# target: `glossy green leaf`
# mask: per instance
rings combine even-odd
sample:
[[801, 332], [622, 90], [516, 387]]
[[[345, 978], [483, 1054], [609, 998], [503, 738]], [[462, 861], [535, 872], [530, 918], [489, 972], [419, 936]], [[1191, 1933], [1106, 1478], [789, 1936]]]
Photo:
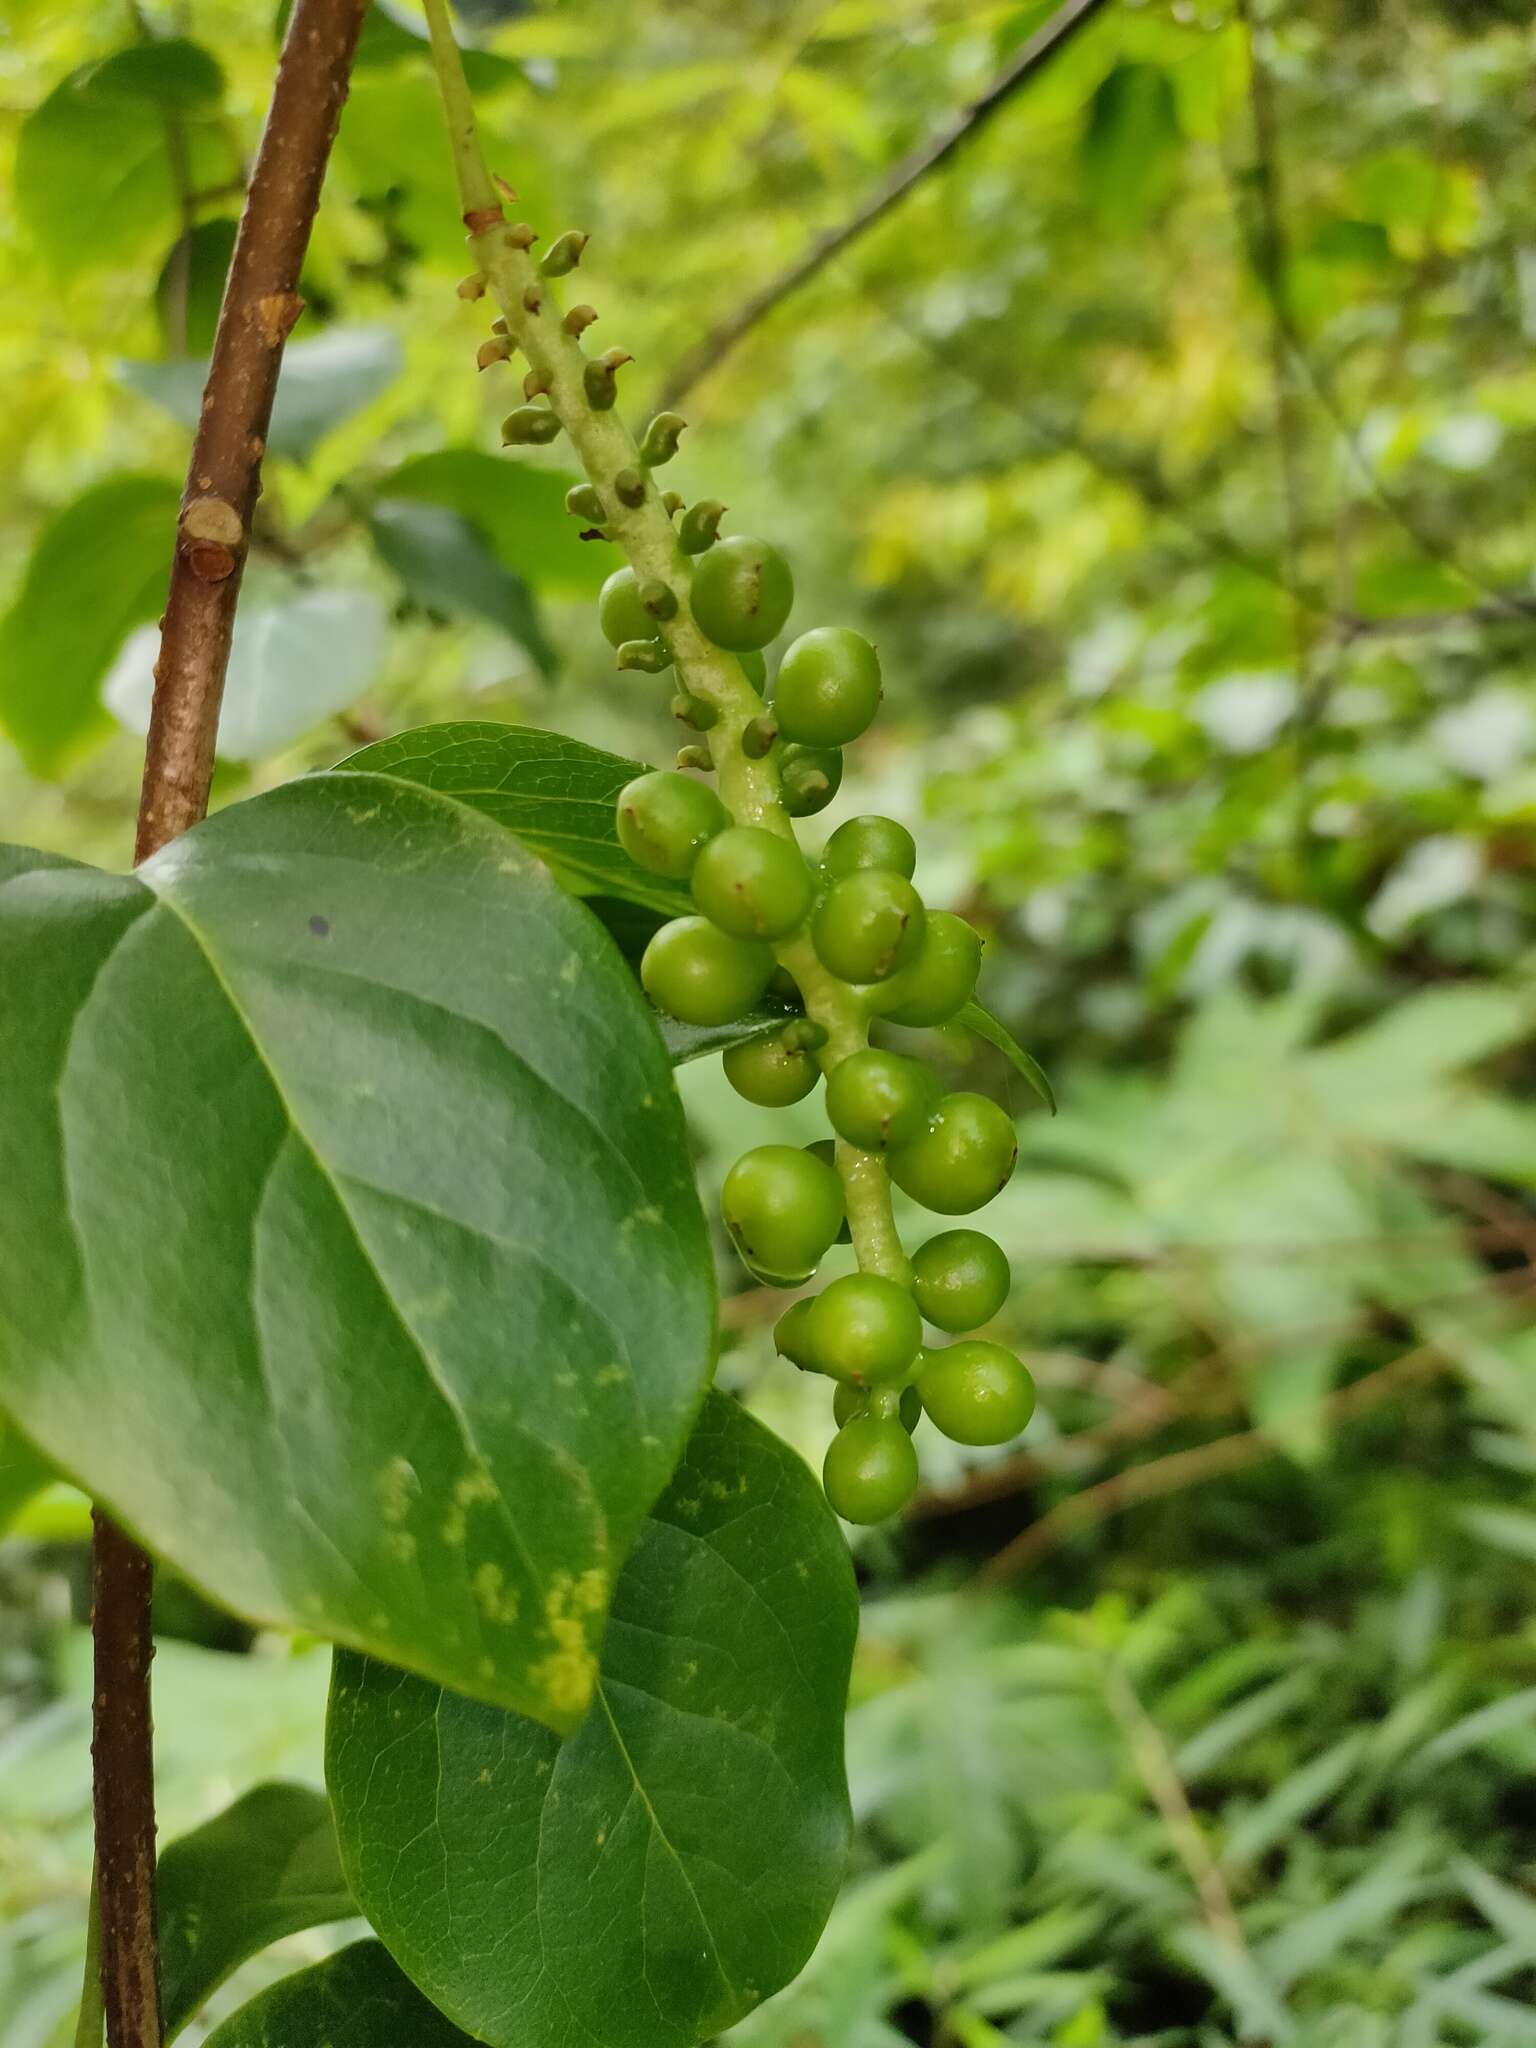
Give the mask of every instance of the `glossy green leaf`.
[[56, 1469], [8, 1418], [0, 1414], [0, 1537], [8, 1531], [26, 1506], [58, 1477]]
[[694, 908], [687, 889], [640, 868], [620, 846], [615, 829], [615, 798], [627, 781], [642, 771], [641, 765], [559, 734], [477, 720], [436, 724], [396, 735], [366, 747], [343, 762], [340, 769], [387, 775], [434, 791], [489, 818], [543, 860], [562, 885], [576, 893], [604, 895], [672, 915], [687, 914]]
[[439, 451], [411, 459], [385, 477], [378, 489], [381, 498], [406, 498], [458, 511], [487, 536], [503, 565], [542, 595], [594, 596], [620, 559], [613, 547], [580, 540], [581, 523], [565, 510], [565, 493], [578, 480], [575, 475], [462, 448]]
[[1043, 1068], [1013, 1037], [1001, 1023], [979, 1003], [973, 1000], [963, 1006], [955, 1021], [998, 1049], [1025, 1078], [1054, 1115], [1058, 1108], [1051, 1083]]
[[312, 776], [221, 812], [125, 879], [37, 855], [11, 853], [0, 866], [0, 1063], [7, 1076], [7, 1115], [0, 1123], [0, 1378], [9, 1408], [42, 1449], [203, 1590], [250, 1619], [319, 1632], [564, 1727], [589, 1699], [610, 1584], [686, 1440], [713, 1354], [713, 1274], [670, 1071], [634, 979], [594, 924], [507, 834], [467, 807], [390, 777], [355, 773]]
[[1159, 66], [1124, 62], [1112, 69], [1093, 95], [1079, 154], [1085, 187], [1102, 219], [1115, 225], [1136, 227], [1160, 207], [1176, 177], [1180, 140], [1175, 95], [1167, 73]]
[[615, 1589], [597, 1702], [565, 1743], [520, 1717], [495, 1712], [348, 1653], [336, 1657], [326, 1767], [346, 1869], [361, 1906], [410, 1976], [463, 2027], [495, 2048], [558, 2048], [600, 2040], [606, 2048], [685, 2048], [728, 2026], [799, 1971], [819, 1937], [842, 1875], [849, 1826], [841, 1732], [858, 1606], [847, 1551], [818, 1485], [797, 1454], [725, 1397], [715, 1394]]
[[173, 2039], [215, 1989], [240, 1963], [286, 1935], [352, 1916], [356, 1911], [342, 1871], [328, 1801], [312, 1789], [296, 1784], [271, 1783], [257, 1786], [201, 1827], [169, 1844], [160, 1855], [156, 1876], [165, 2039]]
[[208, 51], [183, 39], [140, 43], [70, 72], [22, 123], [17, 143], [14, 188], [21, 219], [57, 274], [71, 277], [108, 263], [121, 266], [144, 253], [178, 214], [176, 162], [194, 187], [214, 186], [238, 168], [230, 144], [210, 123], [223, 96], [223, 71]]
[[212, 345], [238, 226], [234, 218], [222, 217], [201, 222], [177, 238], [165, 260], [155, 287], [156, 309], [167, 354], [174, 356], [202, 357], [204, 373]]
[[[403, 361], [399, 339], [390, 329], [374, 326], [329, 328], [325, 333], [290, 341], [285, 348], [267, 441], [271, 453], [301, 460], [327, 433], [377, 398], [398, 376]], [[190, 431], [200, 416], [208, 365], [203, 360], [186, 358], [168, 361], [122, 360], [116, 367], [124, 382], [160, 407]]]
[[537, 606], [525, 582], [500, 562], [480, 529], [460, 514], [443, 506], [387, 498], [373, 504], [368, 521], [379, 555], [396, 574], [410, 597], [426, 608], [457, 617], [471, 616], [488, 620], [525, 650], [546, 680], [555, 675], [559, 659], [542, 626]]
[[99, 702], [100, 683], [131, 629], [160, 612], [168, 587], [179, 487], [158, 477], [117, 477], [85, 492], [49, 523], [33, 551], [19, 595], [0, 625], [0, 720], [34, 775], [56, 777], [90, 741], [111, 729]]
[[205, 2048], [474, 2048], [474, 2044], [421, 1996], [378, 1942], [366, 1941], [347, 1947], [318, 1964], [280, 1980], [225, 2020], [208, 2038]]

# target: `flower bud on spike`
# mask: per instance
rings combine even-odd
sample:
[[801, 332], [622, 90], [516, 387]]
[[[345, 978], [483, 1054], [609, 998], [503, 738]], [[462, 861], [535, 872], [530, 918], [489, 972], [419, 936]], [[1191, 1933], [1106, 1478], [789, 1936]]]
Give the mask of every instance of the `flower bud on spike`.
[[685, 553], [692, 555], [703, 553], [714, 544], [726, 507], [719, 501], [701, 500], [689, 508], [684, 515], [679, 528], [679, 543]]
[[511, 246], [520, 250], [528, 250], [539, 238], [537, 232], [528, 223], [519, 223], [509, 227], [506, 231], [506, 240]]
[[577, 267], [589, 239], [585, 231], [567, 230], [559, 236], [542, 259], [539, 267], [543, 275], [550, 277], [564, 276]]
[[503, 336], [493, 336], [482, 343], [477, 353], [477, 368], [482, 372], [497, 363], [507, 361], [511, 354], [511, 345], [508, 339]]
[[671, 708], [673, 715], [681, 721], [699, 731], [707, 731], [717, 723], [719, 714], [713, 705], [686, 692], [682, 692], [672, 699]]
[[600, 494], [589, 482], [572, 487], [565, 497], [565, 508], [574, 516], [590, 524], [603, 525], [607, 516]]
[[538, 316], [543, 303], [541, 292], [536, 284], [530, 284], [523, 293], [522, 302], [523, 307], [530, 315]]
[[672, 665], [672, 657], [659, 640], [634, 639], [623, 642], [617, 650], [616, 667], [621, 670], [637, 670], [652, 674], [662, 673]]
[[741, 740], [742, 753], [749, 759], [762, 759], [768, 754], [778, 736], [778, 726], [771, 716], [759, 716], [749, 720], [743, 729]]
[[677, 757], [677, 765], [679, 769], [695, 769], [710, 773], [713, 768], [713, 761], [708, 749], [702, 746], [690, 745], [679, 750]]
[[457, 296], [464, 300], [477, 300], [485, 296], [486, 282], [484, 275], [476, 272], [461, 278], [456, 288]]
[[819, 1050], [827, 1043], [829, 1035], [825, 1027], [806, 1017], [792, 1019], [785, 1027], [781, 1035], [781, 1041], [787, 1050], [813, 1052]]
[[682, 494], [675, 491], [668, 491], [663, 493], [661, 501], [663, 509], [669, 519], [685, 506], [686, 501]]
[[570, 309], [565, 315], [562, 324], [565, 332], [578, 338], [598, 317], [596, 310], [589, 305], [580, 304]]
[[517, 200], [517, 193], [510, 183], [499, 173], [492, 173], [492, 182], [501, 195], [507, 202], [515, 204]]
[[603, 360], [586, 363], [583, 375], [584, 392], [589, 406], [595, 411], [605, 411], [611, 409], [616, 402], [617, 390], [616, 380], [613, 372]]
[[670, 586], [662, 578], [648, 578], [639, 583], [637, 594], [645, 610], [656, 619], [664, 621], [675, 616], [678, 608], [677, 598]]
[[502, 445], [549, 445], [561, 432], [561, 423], [557, 415], [547, 408], [525, 405], [515, 409], [502, 423]]
[[616, 475], [614, 482], [615, 491], [622, 504], [632, 508], [639, 506], [645, 499], [645, 480], [639, 471], [625, 468]]
[[524, 379], [523, 392], [525, 399], [530, 401], [547, 393], [549, 389], [548, 379], [544, 372], [531, 368]]
[[492, 321], [491, 329], [492, 335], [507, 336], [509, 331], [505, 318], [499, 316]]
[[676, 412], [663, 412], [653, 418], [646, 429], [640, 445], [640, 459], [648, 467], [658, 467], [671, 460], [677, 452], [681, 433], [687, 424]]

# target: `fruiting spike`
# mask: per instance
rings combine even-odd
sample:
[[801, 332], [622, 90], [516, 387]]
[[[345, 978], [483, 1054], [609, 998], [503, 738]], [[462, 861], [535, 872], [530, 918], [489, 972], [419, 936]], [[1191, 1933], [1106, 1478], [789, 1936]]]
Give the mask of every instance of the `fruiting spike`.
[[548, 445], [561, 433], [561, 423], [557, 414], [547, 408], [525, 404], [511, 412], [502, 423], [502, 445]]
[[664, 412], [655, 416], [648, 425], [640, 445], [640, 456], [643, 463], [652, 468], [660, 466], [671, 460], [677, 452], [681, 433], [687, 424], [676, 412]]
[[456, 287], [457, 296], [461, 299], [469, 301], [481, 299], [486, 293], [486, 280], [483, 274], [476, 272], [461, 278]]
[[671, 587], [662, 578], [647, 578], [638, 585], [637, 594], [644, 609], [658, 620], [664, 621], [675, 616], [678, 608], [678, 601]]
[[507, 361], [511, 354], [511, 344], [505, 336], [492, 336], [482, 343], [477, 353], [477, 368], [482, 372], [497, 363]]
[[565, 507], [572, 515], [591, 524], [600, 525], [606, 522], [607, 514], [600, 494], [589, 482], [572, 487], [566, 496]]
[[653, 674], [662, 673], [672, 665], [672, 657], [659, 640], [634, 639], [623, 642], [617, 650], [616, 667], [621, 670], [637, 670]]
[[559, 236], [542, 259], [539, 268], [546, 277], [564, 276], [577, 267], [590, 237], [585, 231], [567, 230]]
[[704, 553], [717, 539], [719, 526], [727, 508], [719, 500], [700, 500], [685, 512], [679, 528], [679, 543], [685, 553], [692, 555]]
[[588, 304], [577, 304], [565, 314], [562, 325], [565, 332], [577, 338], [598, 318], [596, 310]]

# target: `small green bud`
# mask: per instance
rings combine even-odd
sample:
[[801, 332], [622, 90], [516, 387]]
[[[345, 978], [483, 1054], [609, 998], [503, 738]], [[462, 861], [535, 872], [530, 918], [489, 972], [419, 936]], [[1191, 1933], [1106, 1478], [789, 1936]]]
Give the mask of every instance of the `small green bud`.
[[672, 698], [671, 713], [682, 722], [701, 732], [711, 729], [718, 721], [718, 711], [713, 705], [686, 692], [682, 692]]
[[750, 759], [762, 759], [769, 753], [778, 735], [778, 726], [771, 716], [764, 715], [752, 718], [743, 729], [741, 744], [743, 754]]
[[507, 361], [510, 357], [512, 352], [510, 341], [504, 336], [493, 336], [481, 344], [477, 353], [477, 369], [483, 372], [494, 364]]
[[483, 274], [476, 272], [461, 278], [456, 288], [457, 297], [467, 301], [478, 300], [486, 294], [486, 280]]
[[648, 578], [639, 583], [637, 593], [644, 608], [651, 616], [662, 622], [676, 616], [678, 608], [677, 598], [670, 586], [662, 578]]
[[579, 304], [566, 313], [562, 322], [563, 329], [567, 334], [578, 338], [598, 317], [595, 309], [589, 305]]
[[578, 265], [590, 237], [585, 231], [567, 230], [558, 237], [540, 262], [540, 272], [547, 277], [559, 277], [567, 274]]
[[695, 769], [708, 772], [713, 770], [713, 761], [708, 749], [698, 745], [688, 745], [679, 750], [676, 759], [678, 769]]
[[613, 408], [617, 395], [616, 371], [634, 359], [624, 350], [615, 349], [585, 366], [583, 377], [585, 395], [590, 406], [596, 411], [605, 411]]
[[787, 1024], [781, 1034], [781, 1041], [787, 1050], [811, 1052], [820, 1050], [828, 1041], [828, 1032], [824, 1027], [808, 1017], [799, 1017]]
[[499, 316], [491, 323], [491, 331], [493, 335], [507, 336], [510, 332], [505, 317]]
[[676, 412], [663, 412], [653, 418], [646, 429], [640, 445], [640, 459], [648, 468], [662, 466], [674, 457], [678, 449], [680, 436], [687, 423]]
[[646, 488], [644, 476], [637, 470], [626, 468], [618, 473], [614, 482], [615, 493], [626, 507], [635, 508], [644, 502]]
[[559, 434], [562, 428], [559, 418], [550, 408], [525, 405], [515, 409], [502, 423], [502, 445], [549, 445]]
[[528, 223], [516, 223], [505, 229], [505, 239], [510, 246], [519, 250], [527, 250], [539, 239], [538, 234]]
[[664, 511], [670, 520], [685, 505], [686, 501], [682, 494], [670, 490], [662, 494], [661, 502]]
[[525, 376], [523, 387], [524, 400], [530, 401], [548, 394], [550, 388], [547, 374], [536, 369], [530, 369]]
[[679, 530], [679, 543], [686, 554], [694, 555], [703, 553], [714, 544], [726, 507], [719, 501], [701, 500], [689, 508], [684, 515]]
[[531, 315], [537, 316], [541, 310], [543, 301], [541, 292], [537, 284], [531, 284], [526, 287], [522, 296], [522, 306]]
[[566, 495], [565, 505], [568, 512], [587, 523], [601, 525], [606, 522], [607, 515], [600, 493], [589, 483], [584, 483], [573, 487]]
[[616, 667], [621, 670], [636, 670], [653, 674], [662, 673], [673, 664], [671, 655], [659, 640], [634, 639], [623, 642], [617, 650]]

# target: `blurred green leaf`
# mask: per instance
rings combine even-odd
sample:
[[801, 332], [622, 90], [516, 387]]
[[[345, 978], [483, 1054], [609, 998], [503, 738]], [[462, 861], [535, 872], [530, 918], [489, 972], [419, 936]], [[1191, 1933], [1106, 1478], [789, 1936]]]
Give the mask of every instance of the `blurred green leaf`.
[[1023, 1049], [1001, 1023], [979, 1003], [973, 1000], [963, 1006], [955, 1020], [958, 1025], [973, 1032], [997, 1048], [1026, 1079], [1054, 1116], [1057, 1111], [1056, 1099], [1048, 1077], [1037, 1061]]
[[488, 620], [526, 651], [542, 676], [553, 679], [559, 660], [545, 633], [528, 585], [499, 562], [481, 531], [470, 520], [443, 506], [400, 499], [375, 499], [369, 513], [369, 527], [381, 557], [400, 579], [407, 593], [422, 606], [453, 616], [471, 616]]
[[377, 488], [380, 498], [416, 500], [458, 512], [489, 538], [504, 566], [543, 596], [593, 597], [619, 561], [613, 549], [579, 540], [580, 523], [565, 510], [565, 493], [577, 479], [573, 474], [513, 462], [470, 449], [448, 449], [411, 459], [386, 475]]
[[[392, 330], [381, 326], [336, 327], [320, 335], [290, 341], [285, 349], [267, 442], [270, 453], [302, 460], [327, 433], [377, 398], [398, 377], [403, 361], [399, 340]], [[161, 362], [122, 360], [117, 367], [122, 380], [191, 431], [198, 423], [207, 373], [206, 361], [186, 359]]]
[[1108, 74], [1093, 94], [1080, 147], [1080, 160], [1085, 188], [1103, 219], [1117, 226], [1134, 228], [1163, 205], [1177, 175], [1181, 142], [1174, 91], [1163, 69], [1142, 63], [1119, 63]]

